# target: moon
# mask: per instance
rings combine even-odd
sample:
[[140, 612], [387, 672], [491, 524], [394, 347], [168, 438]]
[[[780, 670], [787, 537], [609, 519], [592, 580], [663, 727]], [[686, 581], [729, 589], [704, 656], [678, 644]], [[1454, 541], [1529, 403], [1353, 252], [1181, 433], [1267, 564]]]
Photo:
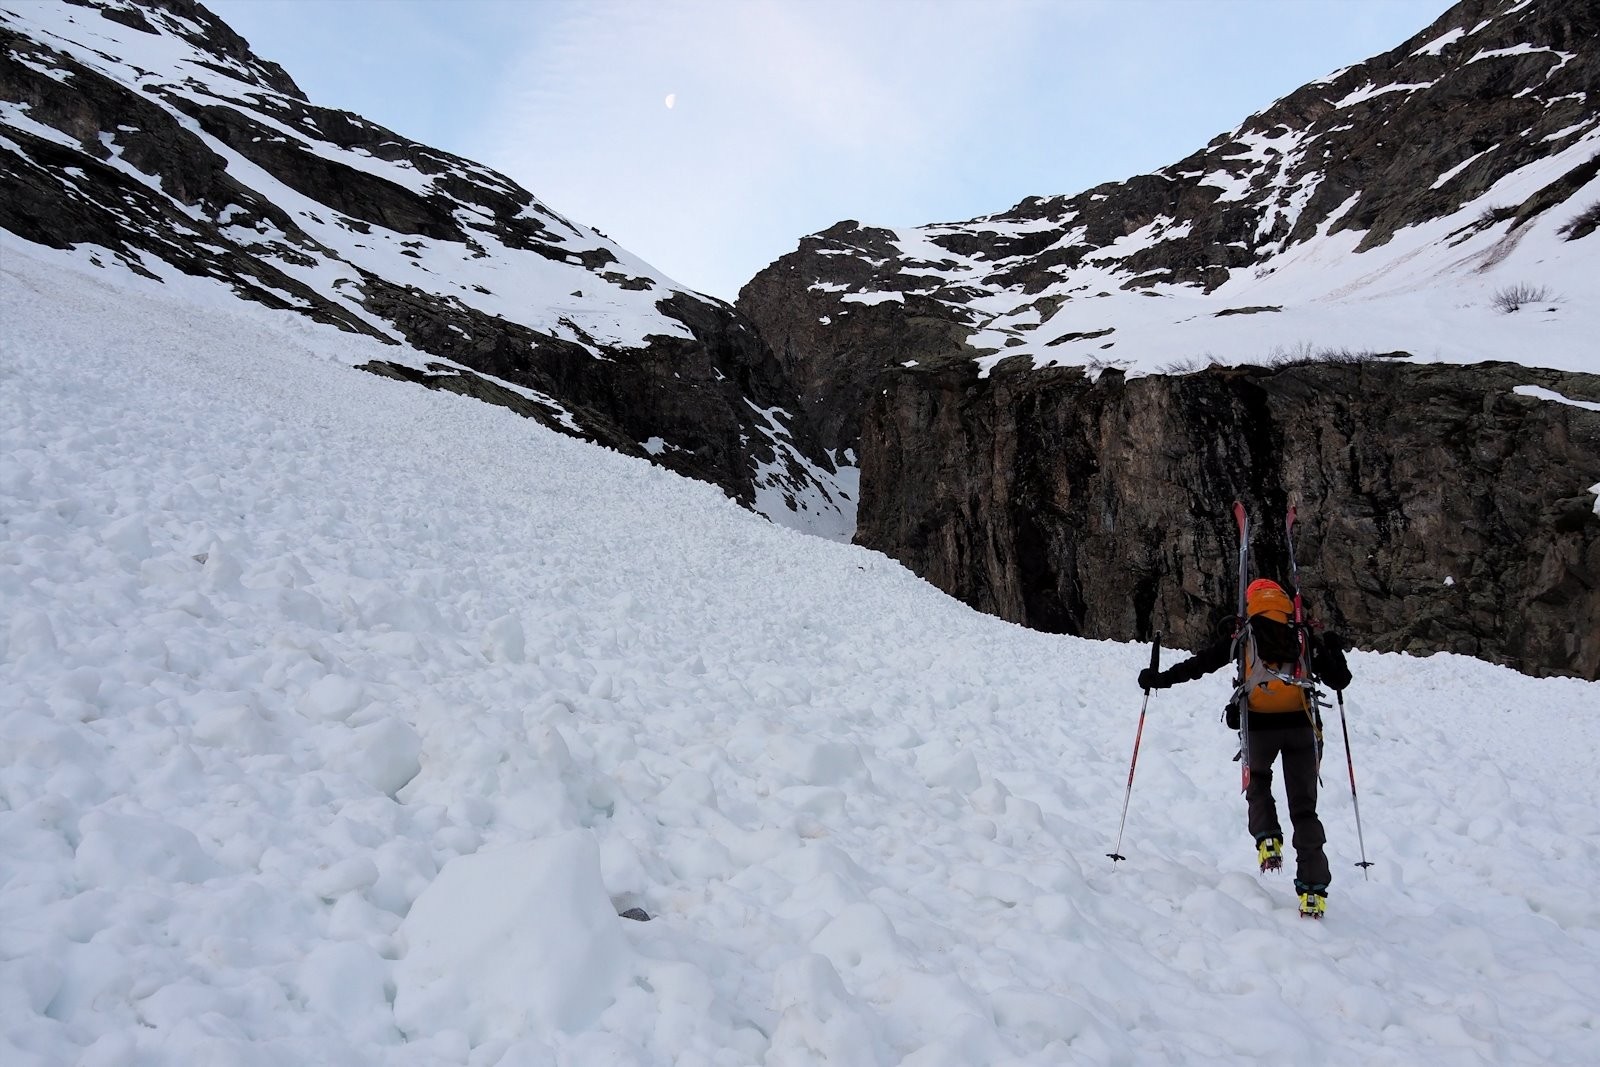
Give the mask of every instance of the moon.
[[668, 93], [664, 100], [665, 107], [669, 110], [675, 108], [676, 98], [676, 93]]

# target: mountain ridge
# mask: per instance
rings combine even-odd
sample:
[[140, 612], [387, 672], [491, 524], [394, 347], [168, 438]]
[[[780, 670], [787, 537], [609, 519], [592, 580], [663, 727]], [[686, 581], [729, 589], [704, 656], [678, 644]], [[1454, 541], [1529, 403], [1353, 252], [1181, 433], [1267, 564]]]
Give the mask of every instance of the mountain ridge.
[[253, 56], [246, 42], [200, 4], [184, 0], [80, 0], [70, 5], [0, 7], [1, 226], [39, 244], [104, 248], [103, 261], [155, 278], [168, 269], [218, 280], [240, 296], [392, 343], [401, 340], [438, 358], [423, 366], [371, 365], [386, 376], [509, 403], [541, 423], [720, 485], [735, 498], [782, 522], [842, 535], [854, 508], [802, 413], [788, 414], [790, 387], [755, 332], [724, 303], [688, 291], [595, 231], [555, 213], [507, 178], [464, 158], [420, 144], [354, 115], [313, 105], [281, 67]]

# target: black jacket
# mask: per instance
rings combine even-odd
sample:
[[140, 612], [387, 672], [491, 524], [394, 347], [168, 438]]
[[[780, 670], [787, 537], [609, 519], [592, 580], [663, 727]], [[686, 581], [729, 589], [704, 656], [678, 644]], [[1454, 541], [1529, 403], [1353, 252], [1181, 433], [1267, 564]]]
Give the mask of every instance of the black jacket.
[[[1188, 658], [1150, 676], [1141, 671], [1141, 686], [1148, 680], [1148, 688], [1165, 688], [1172, 685], [1197, 679], [1233, 663], [1234, 642], [1231, 635], [1224, 634]], [[1350, 684], [1352, 677], [1343, 653], [1344, 642], [1338, 634], [1311, 634], [1310, 644], [1313, 675], [1331, 688], [1342, 691]]]

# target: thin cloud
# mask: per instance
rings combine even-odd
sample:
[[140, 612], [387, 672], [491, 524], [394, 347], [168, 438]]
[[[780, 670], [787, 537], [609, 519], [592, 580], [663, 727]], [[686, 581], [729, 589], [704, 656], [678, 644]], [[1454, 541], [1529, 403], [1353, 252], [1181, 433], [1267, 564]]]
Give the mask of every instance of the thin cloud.
[[[947, 167], [950, 145], [963, 128], [995, 108], [997, 58], [1026, 37], [1039, 5], [956, 5], [930, 21], [922, 5], [760, 2], [636, 6], [617, 2], [564, 9], [529, 40], [500, 94], [489, 102], [478, 131], [479, 156], [516, 177], [558, 210], [596, 226], [649, 261], [669, 264], [682, 282], [729, 297], [755, 271], [793, 246], [801, 235], [848, 216], [910, 224], [903, 196], [910, 183], [929, 183], [930, 167]], [[676, 94], [672, 110], [661, 106], [666, 93]]]
[[[1297, 84], [1398, 42], [1447, 7], [1446, 0], [1307, 0], [1296, 5], [1108, 0], [1002, 2], [729, 0], [648, 3], [610, 2], [527, 4], [528, 18], [502, 81], [480, 105], [468, 152], [508, 173], [555, 209], [598, 228], [688, 286], [728, 298], [759, 269], [795, 247], [800, 237], [844, 218], [896, 226], [957, 219], [1004, 209], [1029, 194], [1072, 193], [1175, 161]], [[1316, 32], [1334, 25], [1346, 34], [1340, 50], [1329, 47]], [[1363, 15], [1361, 27], [1340, 20], [1353, 10]], [[1380, 10], [1387, 20], [1358, 37]]]

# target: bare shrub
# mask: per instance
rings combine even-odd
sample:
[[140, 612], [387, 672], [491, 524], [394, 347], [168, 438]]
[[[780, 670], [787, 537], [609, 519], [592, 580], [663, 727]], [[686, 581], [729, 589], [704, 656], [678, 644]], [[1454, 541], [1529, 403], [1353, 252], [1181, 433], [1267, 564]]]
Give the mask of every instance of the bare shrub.
[[1302, 341], [1292, 345], [1277, 345], [1270, 351], [1265, 362], [1269, 367], [1283, 367], [1310, 363], [1315, 361], [1316, 348], [1311, 341]]
[[1320, 362], [1335, 364], [1359, 364], [1377, 361], [1381, 358], [1378, 354], [1368, 350], [1357, 350], [1346, 348], [1333, 349], [1329, 348], [1320, 351], [1318, 355]]
[[1309, 341], [1303, 341], [1294, 345], [1274, 347], [1265, 361], [1267, 366], [1277, 368], [1318, 364], [1357, 364], [1375, 361], [1384, 357], [1369, 350], [1360, 350], [1341, 347], [1318, 346]]
[[1486, 207], [1478, 217], [1477, 223], [1478, 229], [1483, 229], [1516, 216], [1517, 208], [1513, 206], [1496, 205]]
[[1513, 313], [1526, 304], [1543, 303], [1553, 299], [1547, 287], [1533, 285], [1526, 283], [1517, 283], [1497, 290], [1492, 299], [1492, 307], [1503, 313]]
[[1565, 224], [1558, 229], [1558, 233], [1570, 241], [1586, 236], [1600, 226], [1600, 200], [1589, 206]]

